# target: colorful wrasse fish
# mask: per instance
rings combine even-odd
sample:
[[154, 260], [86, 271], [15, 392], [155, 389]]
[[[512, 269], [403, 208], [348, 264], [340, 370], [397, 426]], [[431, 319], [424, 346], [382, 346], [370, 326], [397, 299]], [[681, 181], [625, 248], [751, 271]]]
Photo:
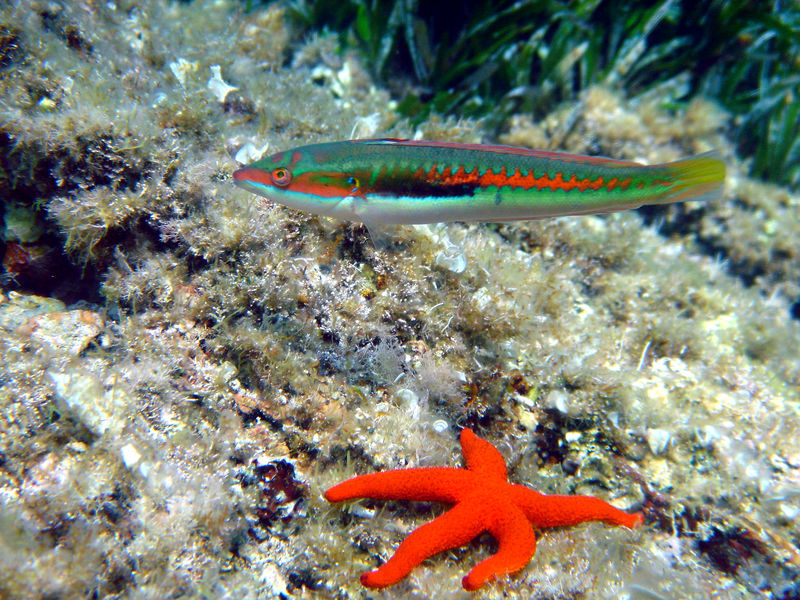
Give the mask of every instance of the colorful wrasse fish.
[[701, 155], [665, 164], [646, 166], [633, 162], [501, 146], [390, 139], [374, 139], [315, 144], [277, 153], [234, 172], [235, 184], [289, 207], [337, 218], [375, 224], [405, 224], [453, 221], [499, 221], [533, 219], [554, 216], [590, 214], [634, 208], [646, 204], [661, 204], [718, 195], [725, 176], [725, 163], [712, 155]]

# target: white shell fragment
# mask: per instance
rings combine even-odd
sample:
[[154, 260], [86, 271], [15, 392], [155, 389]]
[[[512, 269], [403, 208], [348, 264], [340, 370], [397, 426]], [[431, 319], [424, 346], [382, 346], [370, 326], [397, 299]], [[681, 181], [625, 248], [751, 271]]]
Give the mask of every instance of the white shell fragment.
[[248, 164], [259, 160], [269, 148], [269, 142], [266, 142], [261, 148], [257, 148], [253, 143], [248, 142], [241, 147], [234, 157], [235, 160], [240, 164]]
[[141, 455], [132, 444], [128, 443], [129, 444], [124, 445], [120, 450], [122, 457], [123, 462], [129, 469], [133, 467], [138, 463], [141, 458]]
[[219, 102], [223, 102], [229, 92], [239, 89], [238, 88], [231, 86], [222, 79], [221, 72], [221, 67], [218, 65], [212, 65], [210, 68], [212, 72], [212, 76], [208, 82], [207, 87], [216, 95]]
[[168, 66], [170, 70], [182, 87], [185, 87], [186, 79], [188, 74], [195, 71], [198, 65], [194, 62], [189, 62], [182, 58], [178, 58], [177, 61], [170, 62]]
[[457, 274], [464, 272], [467, 265], [467, 260], [461, 246], [453, 243], [445, 236], [442, 240], [444, 247], [437, 255], [435, 259], [435, 264]]
[[395, 392], [395, 395], [398, 399], [407, 404], [416, 404], [419, 400], [419, 396], [412, 390], [405, 388], [401, 388]]
[[551, 390], [544, 399], [544, 404], [549, 408], [553, 408], [564, 414], [569, 414], [569, 399], [567, 394], [561, 390]]
[[439, 434], [442, 434], [448, 431], [449, 425], [447, 421], [440, 419], [433, 421], [432, 427], [435, 432]]
[[664, 453], [669, 447], [671, 440], [671, 434], [668, 430], [657, 428], [650, 428], [647, 432], [647, 443], [652, 453], [656, 455]]

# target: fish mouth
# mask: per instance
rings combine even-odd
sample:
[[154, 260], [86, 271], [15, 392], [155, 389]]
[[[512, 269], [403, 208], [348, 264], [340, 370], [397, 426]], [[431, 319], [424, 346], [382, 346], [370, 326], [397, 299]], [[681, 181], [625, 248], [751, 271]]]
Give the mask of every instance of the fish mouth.
[[246, 190], [252, 192], [256, 192], [256, 187], [251, 180], [247, 179], [244, 175], [240, 175], [239, 170], [233, 174], [233, 183], [238, 187]]
[[271, 182], [266, 184], [262, 182], [264, 174], [261, 170], [245, 167], [235, 171], [232, 176], [233, 182], [236, 186], [249, 192], [264, 197], [268, 197], [268, 192], [272, 187]]
[[269, 173], [257, 168], [249, 167], [244, 167], [237, 170], [233, 173], [233, 180], [238, 185], [243, 185], [249, 183], [263, 186], [272, 187], [273, 185]]

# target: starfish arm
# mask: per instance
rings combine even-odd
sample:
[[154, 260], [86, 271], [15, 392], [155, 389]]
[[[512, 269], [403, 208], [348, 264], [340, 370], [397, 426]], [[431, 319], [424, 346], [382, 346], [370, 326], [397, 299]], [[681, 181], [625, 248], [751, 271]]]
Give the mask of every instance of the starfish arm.
[[521, 570], [528, 564], [535, 552], [536, 542], [534, 531], [523, 512], [516, 507], [505, 505], [493, 513], [496, 521], [490, 524], [489, 530], [498, 542], [498, 550], [495, 554], [479, 563], [462, 579], [462, 584], [465, 589], [471, 591], [477, 589], [491, 579]]
[[364, 586], [372, 588], [382, 588], [395, 584], [408, 575], [413, 568], [429, 557], [445, 550], [464, 545], [487, 528], [483, 521], [472, 506], [462, 503], [455, 506], [442, 515], [412, 532], [400, 545], [395, 553], [386, 563], [376, 570], [365, 573], [361, 576], [361, 582]]
[[641, 513], [628, 513], [614, 507], [600, 498], [589, 496], [579, 496], [545, 495], [524, 486], [514, 484], [510, 486], [510, 500], [523, 511], [535, 528], [558, 527], [572, 525], [588, 521], [601, 521], [609, 524], [622, 526], [632, 529], [637, 526], [644, 520]]
[[434, 467], [430, 468], [417, 468], [387, 471], [357, 476], [332, 487], [325, 492], [325, 498], [332, 503], [357, 498], [368, 498], [384, 500], [404, 500], [433, 501], [454, 504], [458, 502], [465, 491], [474, 487], [475, 476], [467, 470], [443, 467]]
[[477, 436], [469, 429], [465, 428], [460, 435], [462, 451], [468, 470], [482, 476], [505, 480], [507, 479], [507, 472], [504, 459], [500, 452], [489, 442]]

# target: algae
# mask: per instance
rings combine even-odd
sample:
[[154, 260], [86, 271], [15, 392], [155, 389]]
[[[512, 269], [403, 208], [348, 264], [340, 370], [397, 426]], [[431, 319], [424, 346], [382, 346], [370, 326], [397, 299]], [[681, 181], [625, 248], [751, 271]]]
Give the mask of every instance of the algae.
[[[232, 186], [235, 155], [244, 147], [282, 149], [316, 141], [348, 138], [356, 126], [376, 135], [482, 141], [482, 122], [434, 117], [415, 128], [397, 114], [389, 94], [375, 84], [355, 53], [339, 53], [335, 33], [299, 37], [278, 5], [243, 13], [237, 2], [125, 2], [82, 5], [14, 2], [0, 8], [0, 69], [0, 195], [20, 214], [34, 214], [43, 234], [25, 242], [57, 251], [76, 268], [84, 296], [63, 301], [34, 297], [8, 261], [0, 307], [0, 595], [7, 597], [366, 597], [357, 575], [385, 560], [404, 536], [443, 508], [409, 503], [357, 503], [344, 507], [327, 505], [320, 492], [350, 475], [383, 469], [458, 464], [457, 429], [470, 425], [502, 450], [512, 479], [549, 493], [590, 493], [647, 513], [647, 525], [632, 533], [595, 524], [545, 533], [528, 568], [477, 593], [480, 597], [697, 598], [797, 597], [796, 500], [800, 470], [798, 324], [789, 313], [796, 296], [798, 199], [786, 190], [748, 179], [732, 147], [730, 116], [705, 99], [675, 109], [596, 86], [535, 122], [522, 112], [509, 120], [502, 141], [657, 162], [716, 148], [731, 172], [722, 201], [619, 214], [493, 225], [455, 224], [401, 228], [376, 249], [363, 227], [273, 206]], [[493, 548], [489, 539], [429, 560], [383, 597], [465, 597], [459, 578]], [[231, 90], [218, 96], [208, 85], [214, 65]]]

